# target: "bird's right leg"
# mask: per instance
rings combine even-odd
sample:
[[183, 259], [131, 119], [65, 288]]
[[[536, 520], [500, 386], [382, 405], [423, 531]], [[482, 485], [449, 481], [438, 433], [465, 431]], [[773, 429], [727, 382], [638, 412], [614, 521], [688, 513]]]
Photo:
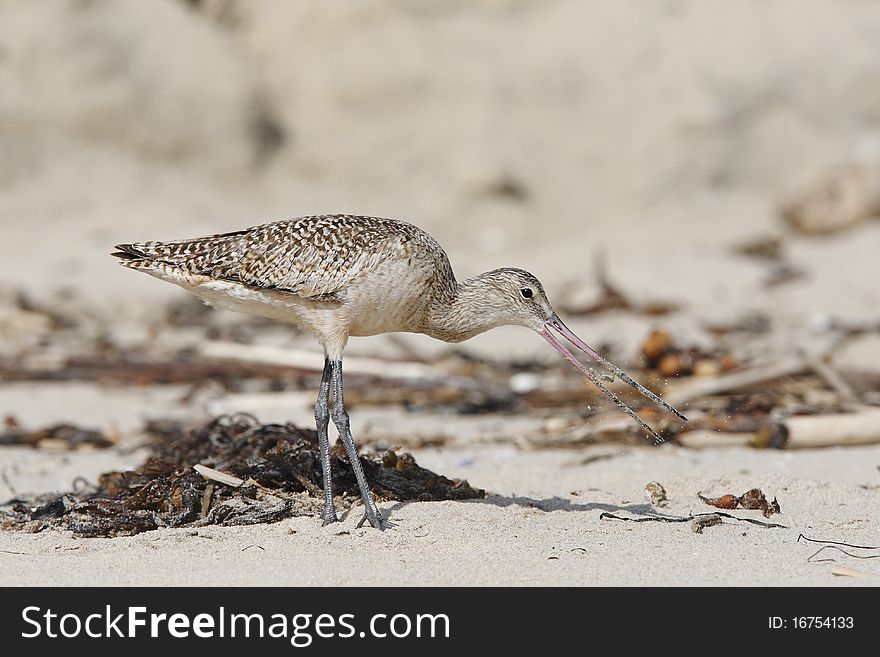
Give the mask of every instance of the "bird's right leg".
[[330, 446], [328, 434], [328, 427], [330, 418], [329, 403], [329, 396], [332, 378], [332, 371], [330, 359], [326, 357], [317, 401], [315, 407], [315, 414], [318, 436], [324, 493], [324, 508], [321, 516], [324, 526], [338, 521], [334, 506], [332, 484], [332, 474], [330, 460]]
[[357, 526], [359, 527], [367, 520], [373, 527], [382, 530], [391, 525], [384, 519], [374, 500], [363, 470], [355, 443], [351, 433], [349, 416], [344, 407], [342, 364], [342, 359], [332, 361], [334, 400], [332, 418], [345, 448], [365, 506], [365, 514]]

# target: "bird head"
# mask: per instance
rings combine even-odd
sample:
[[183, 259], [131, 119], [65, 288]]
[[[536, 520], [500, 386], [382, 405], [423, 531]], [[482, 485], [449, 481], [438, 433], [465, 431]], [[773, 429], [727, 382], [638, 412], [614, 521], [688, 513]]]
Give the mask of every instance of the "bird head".
[[[541, 284], [533, 274], [520, 269], [507, 268], [491, 271], [478, 277], [483, 294], [480, 310], [493, 317], [495, 326], [508, 324], [524, 326], [537, 332], [567, 360], [585, 375], [611, 399], [634, 419], [660, 443], [664, 439], [601, 383], [601, 379], [610, 380], [619, 378], [662, 407], [687, 422], [686, 417], [679, 411], [633, 379], [598, 353], [571, 331], [557, 315], [548, 300]], [[581, 363], [563, 343], [560, 337], [566, 340], [605, 370], [603, 374], [598, 374]]]
[[540, 332], [544, 326], [555, 314], [547, 298], [542, 285], [534, 275], [524, 270], [515, 268], [503, 268], [487, 272], [478, 277], [480, 283], [479, 300], [479, 311], [491, 317], [494, 325], [515, 325], [527, 327]]

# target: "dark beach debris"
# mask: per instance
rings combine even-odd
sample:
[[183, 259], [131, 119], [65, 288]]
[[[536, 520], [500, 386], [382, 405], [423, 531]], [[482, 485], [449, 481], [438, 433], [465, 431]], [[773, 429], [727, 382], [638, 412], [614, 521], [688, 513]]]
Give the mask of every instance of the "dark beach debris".
[[764, 277], [761, 283], [763, 287], [768, 288], [775, 287], [799, 280], [804, 279], [807, 275], [805, 270], [789, 263], [781, 263], [773, 266]]
[[577, 316], [594, 315], [616, 310], [629, 312], [646, 316], [660, 316], [669, 314], [680, 309], [679, 305], [673, 302], [661, 301], [635, 302], [610, 282], [607, 272], [604, 254], [600, 253], [595, 259], [595, 278], [600, 289], [600, 296], [595, 302], [582, 306], [563, 305], [562, 309], [567, 315]]
[[880, 332], [880, 321], [876, 320], [864, 321], [858, 321], [848, 320], [832, 317], [826, 317], [819, 329], [825, 332], [839, 333], [844, 338], [850, 338], [857, 337], [862, 335], [876, 333]]
[[652, 505], [662, 507], [667, 506], [668, 502], [667, 493], [664, 487], [659, 482], [653, 481], [646, 484], [644, 491], [644, 495]]
[[773, 235], [763, 235], [738, 243], [732, 247], [732, 251], [737, 254], [766, 261], [777, 262], [782, 261], [784, 254], [784, 245], [783, 241], [779, 236]]
[[739, 498], [734, 495], [729, 494], [716, 498], [706, 498], [699, 494], [700, 499], [708, 504], [717, 508], [728, 509], [735, 509], [739, 504]]
[[772, 328], [772, 324], [770, 316], [764, 313], [755, 311], [747, 313], [735, 320], [730, 322], [707, 322], [703, 324], [704, 328], [715, 337], [721, 337], [733, 334], [758, 335], [769, 333]]
[[588, 455], [580, 459], [567, 463], [563, 464], [563, 467], [575, 467], [582, 466], [619, 457], [627, 453], [625, 452], [606, 452], [608, 453], [592, 454]]
[[648, 369], [655, 371], [661, 376], [666, 377], [697, 375], [702, 376], [715, 376], [736, 368], [740, 364], [724, 351], [709, 351], [697, 346], [681, 347], [676, 344], [669, 332], [658, 329], [651, 332], [642, 343], [641, 352]]
[[[826, 551], [834, 551], [853, 558], [860, 559], [867, 559], [880, 558], [880, 546], [865, 546], [823, 539], [815, 539], [807, 537], [803, 534], [799, 534], [797, 542], [803, 541], [823, 545], [820, 549], [807, 558], [808, 563], [832, 562], [836, 560], [828, 556], [818, 560], [816, 557]], [[847, 548], [854, 551], [849, 551], [843, 548]]]
[[35, 447], [60, 446], [70, 449], [76, 449], [86, 445], [97, 448], [106, 448], [115, 445], [115, 440], [106, 434], [94, 429], [87, 429], [68, 424], [59, 424], [32, 431], [27, 430], [20, 426], [14, 418], [6, 418], [6, 428], [0, 432], [0, 446], [8, 446], [15, 445]]
[[773, 236], [764, 236], [737, 245], [732, 249], [737, 254], [760, 260], [770, 266], [762, 281], [763, 287], [775, 287], [802, 278], [806, 275], [806, 271], [785, 260], [782, 238]]
[[729, 509], [741, 508], [751, 510], [761, 510], [763, 515], [768, 518], [772, 515], [780, 512], [780, 507], [775, 497], [772, 502], [768, 502], [763, 492], [759, 489], [755, 488], [750, 490], [739, 496], [728, 494], [715, 498], [710, 498], [698, 493], [698, 498], [705, 503], [716, 508]]
[[[136, 470], [101, 474], [96, 489], [86, 492], [44, 496], [29, 500], [15, 500], [0, 509], [0, 527], [36, 531], [55, 526], [87, 537], [129, 535], [164, 527], [253, 524], [274, 522], [299, 515], [317, 515], [322, 507], [322, 481], [316, 432], [287, 424], [262, 424], [250, 415], [221, 416], [201, 427], [186, 431], [180, 423], [164, 421], [147, 426], [153, 438], [153, 454]], [[486, 492], [471, 487], [466, 481], [449, 479], [418, 466], [412, 455], [388, 450], [360, 460], [375, 493], [380, 500], [417, 501], [457, 500], [483, 498]], [[343, 449], [339, 445], [331, 453], [338, 507], [349, 508], [360, 498], [354, 475]]]
[[722, 516], [716, 513], [701, 515], [692, 519], [691, 522], [691, 528], [694, 533], [702, 533], [704, 528], [722, 524]]
[[37, 300], [30, 294], [24, 290], [15, 290], [14, 297], [15, 306], [20, 310], [26, 312], [44, 316], [49, 320], [51, 327], [55, 330], [71, 329], [76, 327], [79, 323], [78, 318], [63, 309], [64, 304], [58, 304], [44, 303]]
[[243, 380], [252, 379], [263, 379], [276, 386], [282, 386], [287, 382], [312, 373], [296, 368], [263, 364], [213, 360], [182, 353], [170, 360], [140, 359], [128, 357], [113, 358], [102, 355], [71, 356], [60, 367], [42, 368], [28, 367], [12, 362], [0, 362], [0, 378], [10, 381], [94, 381], [109, 384], [127, 385], [176, 384], [199, 383], [209, 380], [220, 382], [226, 390], [237, 390]]
[[710, 516], [714, 516], [731, 519], [752, 524], [766, 528], [787, 528], [786, 526], [775, 523], [760, 521], [755, 519], [736, 516], [722, 512], [693, 514], [686, 516], [651, 515], [636, 517], [624, 517], [608, 512], [602, 512], [599, 517], [601, 519], [610, 519], [637, 523], [648, 522], [677, 523], [690, 522], [696, 519]]
[[763, 492], [759, 489], [750, 489], [740, 497], [740, 506], [745, 509], [754, 510], [761, 510], [764, 517], [770, 517], [771, 515], [780, 513], [780, 507], [775, 496], [772, 502], [768, 502]]
[[532, 193], [526, 184], [519, 178], [508, 172], [502, 172], [486, 182], [476, 193], [480, 196], [494, 197], [507, 200], [513, 202], [520, 203], [527, 202], [532, 197]]
[[[784, 362], [751, 363], [732, 346], [737, 341], [718, 339], [771, 331], [773, 327], [766, 315], [751, 315], [723, 325], [707, 325], [708, 346], [697, 346], [668, 331], [652, 332], [642, 344], [642, 369], [629, 362], [635, 377], [676, 406], [689, 408], [687, 423], [648, 406], [627, 389], [616, 392], [669, 441], [693, 448], [722, 443], [760, 448], [792, 448], [873, 443], [880, 440], [880, 430], [867, 405], [880, 406], [880, 370], [840, 368], [826, 355], [793, 358]], [[547, 423], [523, 438], [532, 448], [573, 447], [600, 442], [641, 444], [645, 436], [627, 420], [619, 422], [601, 394], [572, 369], [535, 360], [492, 360], [454, 351], [437, 359], [409, 351], [405, 356], [412, 362], [378, 359], [359, 373], [349, 373], [348, 403], [352, 406], [399, 406], [412, 414], [457, 411], [461, 414], [528, 415], [547, 418]], [[47, 359], [27, 350], [0, 357], [0, 380], [98, 382], [129, 390], [135, 386], [187, 385], [184, 400], [207, 389], [223, 388], [232, 407], [237, 393], [314, 390], [320, 377], [320, 358], [273, 359], [247, 341], [256, 341], [253, 333], [242, 344], [227, 336], [226, 341], [209, 340], [197, 348], [156, 351], [151, 344], [123, 348], [109, 340], [83, 342], [75, 328], [54, 330], [65, 357]], [[170, 325], [204, 326], [210, 316], [201, 304], [189, 304], [187, 310], [156, 317], [156, 332]], [[823, 330], [832, 331], [841, 339], [880, 329], [880, 322], [846, 323], [829, 317], [823, 320]], [[387, 375], [390, 368], [420, 364], [434, 375], [404, 380]], [[457, 442], [454, 435], [441, 434], [401, 438], [409, 447]], [[0, 444], [40, 444], [41, 436], [0, 429]], [[247, 324], [235, 324], [243, 331], [258, 332], [276, 324], [249, 317]], [[508, 436], [509, 431], [502, 426], [488, 441]], [[113, 431], [105, 431], [104, 437], [114, 441]], [[612, 345], [597, 345], [603, 353]]]

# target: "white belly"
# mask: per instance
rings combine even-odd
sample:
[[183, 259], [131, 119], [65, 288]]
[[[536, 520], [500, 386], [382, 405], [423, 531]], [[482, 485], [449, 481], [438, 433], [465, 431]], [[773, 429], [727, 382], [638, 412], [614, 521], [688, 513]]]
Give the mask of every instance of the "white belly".
[[423, 300], [428, 288], [428, 272], [406, 263], [388, 262], [350, 283], [340, 292], [340, 302], [316, 301], [285, 292], [251, 287], [239, 283], [196, 275], [182, 275], [175, 271], [155, 270], [150, 272], [155, 276], [183, 287], [207, 304], [216, 308], [255, 315], [292, 323], [314, 334], [331, 355], [340, 355], [349, 335], [365, 336], [388, 332], [420, 330]]

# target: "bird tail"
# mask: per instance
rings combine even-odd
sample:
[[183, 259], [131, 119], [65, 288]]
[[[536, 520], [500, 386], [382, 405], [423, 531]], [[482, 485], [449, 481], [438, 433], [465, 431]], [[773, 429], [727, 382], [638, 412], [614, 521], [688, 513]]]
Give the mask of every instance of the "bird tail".
[[118, 244], [113, 247], [117, 250], [110, 254], [124, 261], [147, 259], [148, 256], [144, 249], [144, 244]]
[[144, 249], [144, 244], [118, 244], [114, 246], [115, 251], [110, 254], [117, 258], [120, 265], [133, 269], [148, 269], [153, 266], [152, 259]]

